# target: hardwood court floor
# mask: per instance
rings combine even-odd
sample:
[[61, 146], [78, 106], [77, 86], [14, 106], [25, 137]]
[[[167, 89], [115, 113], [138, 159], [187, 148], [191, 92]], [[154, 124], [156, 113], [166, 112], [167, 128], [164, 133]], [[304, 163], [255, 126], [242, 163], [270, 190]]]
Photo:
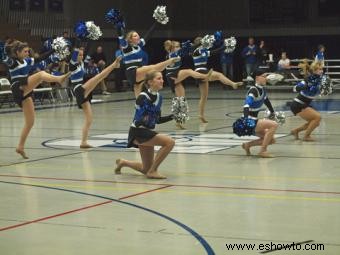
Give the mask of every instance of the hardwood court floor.
[[[165, 181], [149, 180], [131, 170], [123, 169], [121, 175], [114, 175], [115, 159], [122, 157], [129, 159], [139, 159], [139, 154], [133, 149], [124, 149], [128, 128], [132, 120], [134, 100], [132, 92], [116, 93], [111, 96], [95, 97], [104, 101], [93, 105], [94, 121], [90, 134], [90, 141], [96, 148], [86, 151], [78, 148], [83, 118], [81, 111], [74, 106], [42, 109], [37, 112], [36, 122], [27, 143], [28, 160], [20, 159], [14, 151], [22, 125], [22, 113], [6, 108], [0, 109], [0, 165], [0, 250], [3, 255], [24, 254], [64, 254], [161, 254], [165, 255], [208, 254], [260, 254], [270, 247], [272, 254], [319, 254], [340, 255], [340, 114], [340, 96], [336, 94], [322, 100], [318, 107], [331, 110], [322, 112], [322, 123], [315, 133], [316, 142], [310, 143], [295, 141], [287, 133], [302, 122], [298, 117], [294, 117], [287, 111], [287, 122], [279, 127], [276, 144], [270, 147], [270, 151], [278, 157], [270, 159], [262, 159], [255, 156], [246, 157], [240, 146], [243, 140], [232, 135], [231, 123], [241, 114], [245, 90], [238, 91], [224, 90], [217, 86], [211, 88], [206, 114], [209, 124], [201, 125], [197, 118], [198, 90], [190, 87], [187, 92], [192, 117], [186, 126], [187, 130], [176, 130], [173, 121], [157, 126], [158, 131], [172, 135], [176, 140], [176, 147], [160, 167], [161, 173], [169, 177]], [[268, 93], [276, 109], [285, 109], [285, 103], [294, 97], [293, 93]], [[172, 94], [165, 88], [163, 114], [169, 114]], [[289, 245], [299, 243], [288, 250], [273, 251], [275, 245]], [[243, 250], [234, 246], [233, 252], [229, 245], [244, 245]], [[321, 249], [324, 245], [324, 250], [302, 250], [307, 249]], [[256, 155], [258, 147], [251, 152]], [[250, 245], [255, 245], [252, 251]]]

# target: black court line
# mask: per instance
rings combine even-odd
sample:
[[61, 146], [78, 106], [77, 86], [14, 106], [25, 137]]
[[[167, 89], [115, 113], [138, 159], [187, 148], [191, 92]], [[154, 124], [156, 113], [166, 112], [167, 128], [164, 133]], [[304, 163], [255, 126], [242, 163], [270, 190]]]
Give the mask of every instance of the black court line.
[[306, 240], [308, 241], [304, 241], [296, 243], [293, 242], [293, 243], [289, 245], [285, 245], [285, 246], [281, 248], [277, 248], [272, 250], [268, 250], [260, 252], [258, 253], [262, 254], [278, 251], [282, 251], [287, 250], [289, 251], [291, 247], [293, 247], [297, 245], [305, 244], [310, 243], [315, 241], [313, 240]]
[[14, 162], [14, 163], [0, 165], [0, 167], [6, 167], [16, 165], [29, 163], [51, 159], [62, 157], [74, 155], [79, 154], [86, 152], [88, 151], [79, 151], [81, 152], [77, 152], [65, 154], [54, 156], [47, 157], [35, 159], [30, 160], [26, 160], [18, 162]]

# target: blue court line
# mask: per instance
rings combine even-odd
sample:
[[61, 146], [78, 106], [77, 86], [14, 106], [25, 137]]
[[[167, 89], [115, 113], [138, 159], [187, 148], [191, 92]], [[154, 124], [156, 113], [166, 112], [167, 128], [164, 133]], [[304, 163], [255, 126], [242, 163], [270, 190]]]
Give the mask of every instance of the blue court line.
[[68, 192], [82, 195], [100, 198], [108, 200], [137, 208], [143, 210], [160, 217], [165, 219], [177, 225], [182, 228], [186, 231], [190, 233], [193, 237], [197, 239], [203, 247], [208, 255], [215, 255], [214, 251], [205, 239], [190, 227], [178, 221], [177, 220], [166, 215], [151, 209], [132, 203], [123, 201], [108, 197], [89, 193], [60, 188], [44, 186], [42, 185], [38, 185], [22, 183], [14, 182], [0, 181], [0, 183], [1, 183], [26, 186], [42, 188], [53, 190]]

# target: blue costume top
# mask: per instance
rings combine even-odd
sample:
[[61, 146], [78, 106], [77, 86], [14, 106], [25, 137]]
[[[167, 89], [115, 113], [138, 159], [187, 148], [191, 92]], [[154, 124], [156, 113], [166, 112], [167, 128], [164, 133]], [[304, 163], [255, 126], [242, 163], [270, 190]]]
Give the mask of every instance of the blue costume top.
[[244, 106], [244, 117], [249, 117], [257, 120], [258, 114], [263, 104], [267, 106], [271, 113], [274, 113], [274, 110], [270, 101], [267, 96], [265, 88], [257, 84], [254, 85], [256, 86], [253, 86], [248, 90]]
[[36, 58], [28, 57], [22, 60], [20, 60], [14, 57], [10, 57], [6, 54], [2, 54], [2, 58], [0, 60], [8, 66], [9, 72], [10, 80], [12, 84], [20, 82], [20, 85], [27, 85], [27, 80], [30, 73], [34, 64], [43, 60], [53, 53], [53, 51], [49, 51], [41, 55], [40, 57]]
[[85, 60], [80, 62], [78, 62], [79, 49], [75, 49], [72, 54], [70, 62], [70, 72], [71, 70], [70, 80], [71, 84], [73, 87], [79, 84], [83, 84], [84, 82], [84, 78], [86, 73], [86, 69], [87, 65], [90, 60], [90, 56], [88, 55], [86, 55]]
[[140, 38], [140, 42], [136, 45], [129, 44], [129, 43], [125, 38], [125, 33], [123, 28], [121, 27], [118, 28], [118, 35], [120, 48], [121, 48], [123, 53], [123, 57], [122, 62], [127, 70], [129, 69], [136, 68], [143, 66], [144, 63], [145, 65], [145, 54], [143, 51], [143, 47], [145, 46], [147, 38], [149, 37], [155, 28], [156, 24], [157, 23], [154, 23], [147, 32], [144, 37], [145, 38]]
[[199, 47], [195, 49], [193, 53], [193, 59], [195, 70], [195, 71], [202, 70], [207, 70], [207, 65], [208, 59], [211, 54], [210, 50], [209, 50], [205, 48]]
[[149, 89], [148, 91], [140, 93], [140, 94], [136, 100], [135, 109], [135, 113], [132, 125], [132, 127], [144, 127], [150, 129], [154, 129], [156, 124], [160, 124], [169, 121], [173, 119], [172, 115], [161, 117], [161, 113], [162, 97], [158, 92], [153, 92]]
[[294, 87], [294, 91], [299, 93], [297, 97], [293, 100], [301, 104], [309, 104], [316, 96], [320, 95], [320, 91], [322, 79], [322, 75], [313, 74], [308, 76], [306, 80], [300, 82]]
[[[180, 69], [180, 68], [182, 64], [181, 60], [179, 58], [179, 60], [170, 65], [166, 67], [166, 74], [172, 73], [175, 72]], [[177, 52], [172, 52], [168, 54], [167, 59], [178, 57], [180, 56], [179, 51], [175, 51]]]
[[195, 71], [204, 70], [208, 70], [207, 66], [208, 60], [209, 57], [213, 55], [218, 54], [222, 51], [224, 51], [226, 47], [223, 44], [221, 47], [215, 48], [211, 50], [200, 46], [194, 50], [192, 55], [195, 69]]
[[123, 57], [122, 61], [126, 67], [126, 69], [141, 67], [143, 64], [143, 58], [144, 54], [142, 48], [145, 44], [145, 41], [142, 37], [138, 45], [129, 45], [129, 43], [125, 40], [123, 36], [119, 36], [119, 43], [123, 53]]

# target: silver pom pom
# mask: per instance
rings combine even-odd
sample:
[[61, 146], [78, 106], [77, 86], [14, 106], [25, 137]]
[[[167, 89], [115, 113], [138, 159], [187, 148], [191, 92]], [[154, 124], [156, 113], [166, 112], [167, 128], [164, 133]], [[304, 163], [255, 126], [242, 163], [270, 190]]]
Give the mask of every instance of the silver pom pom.
[[201, 39], [201, 43], [202, 47], [207, 49], [212, 48], [215, 41], [215, 39], [214, 35], [206, 35]]
[[224, 41], [224, 44], [226, 48], [224, 51], [224, 52], [229, 53], [233, 52], [234, 51], [236, 47], [237, 41], [235, 38], [236, 37], [228, 37], [230, 38], [226, 38]]
[[267, 118], [276, 122], [281, 125], [283, 125], [285, 123], [286, 117], [284, 112], [282, 111], [275, 112], [273, 115], [268, 109], [266, 112], [266, 118]]
[[166, 6], [157, 6], [155, 10], [154, 9], [153, 18], [158, 22], [162, 24], [163, 24], [163, 25], [168, 23], [169, 19], [167, 16], [166, 11]]
[[65, 59], [70, 53], [69, 48], [69, 46], [66, 40], [62, 37], [58, 37], [54, 39], [52, 43], [52, 49], [55, 50], [55, 55], [61, 60]]
[[90, 33], [86, 36], [90, 39], [93, 40], [98, 40], [102, 35], [102, 33], [99, 26], [96, 26], [93, 21], [88, 21], [84, 24], [86, 24], [87, 30]]
[[176, 122], [182, 124], [189, 120], [188, 111], [189, 113], [189, 107], [185, 97], [176, 97], [172, 99], [172, 105], [171, 110], [173, 115]]
[[323, 95], [328, 95], [332, 94], [333, 90], [333, 83], [329, 76], [325, 75], [324, 74], [321, 78], [321, 84], [320, 91], [320, 95], [325, 96]]

